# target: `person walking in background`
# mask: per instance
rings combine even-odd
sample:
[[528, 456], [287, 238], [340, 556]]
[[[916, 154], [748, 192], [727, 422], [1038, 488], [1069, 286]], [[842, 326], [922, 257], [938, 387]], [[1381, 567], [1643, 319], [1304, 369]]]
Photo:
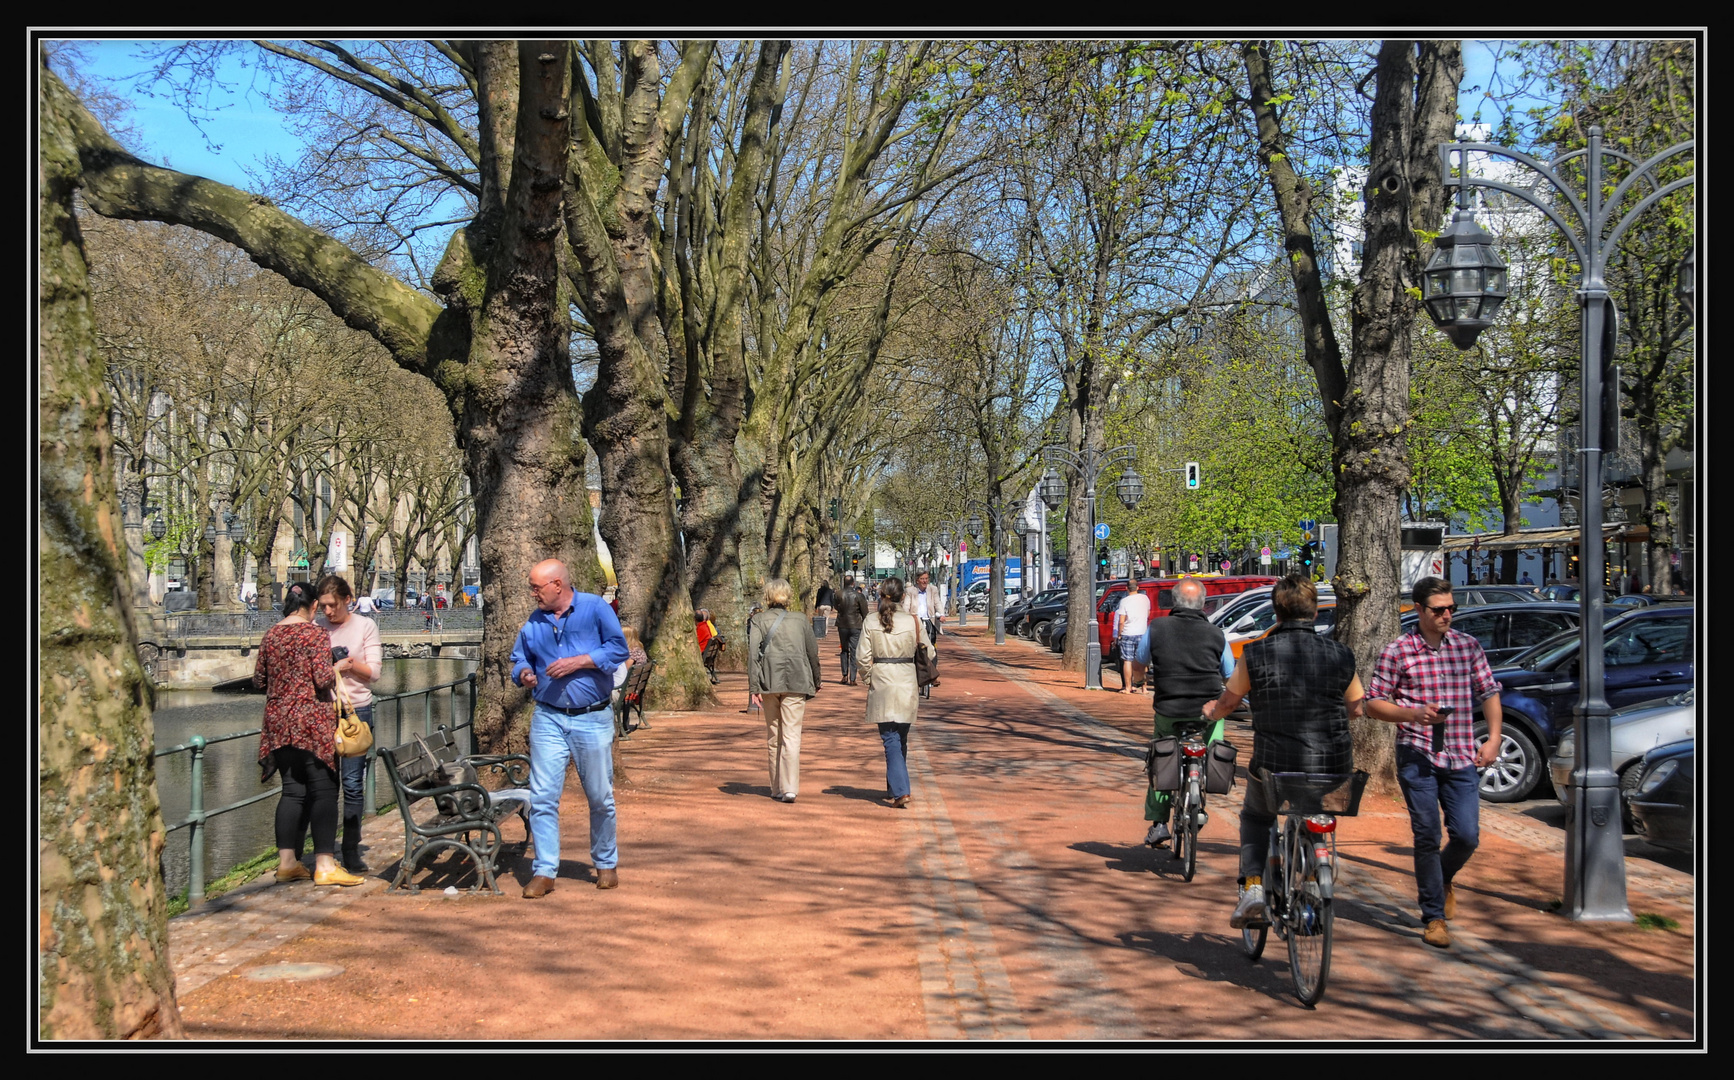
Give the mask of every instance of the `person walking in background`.
[[847, 575], [844, 579], [843, 587], [836, 599], [836, 623], [840, 642], [841, 684], [856, 685], [858, 672], [856, 652], [863, 626], [868, 616], [868, 600], [857, 584], [854, 575]]
[[[1471, 635], [1451, 629], [1456, 607], [1448, 581], [1427, 576], [1416, 583], [1411, 593], [1419, 617], [1415, 627], [1383, 648], [1367, 691], [1366, 712], [1375, 719], [1397, 725], [1397, 776], [1408, 807], [1413, 831], [1417, 889], [1426, 944], [1445, 949], [1451, 944], [1447, 923], [1457, 915], [1453, 880], [1479, 845], [1479, 769], [1497, 761], [1502, 732], [1501, 686], [1494, 678], [1480, 643]], [[1488, 726], [1488, 739], [1476, 749], [1473, 714], [1478, 702]], [[1441, 811], [1449, 842], [1440, 850]]]
[[718, 632], [708, 610], [700, 608], [695, 610], [695, 624], [697, 643], [701, 652], [701, 659], [710, 682], [714, 685], [719, 681], [714, 668], [725, 646], [725, 640]]
[[893, 576], [880, 583], [877, 616], [869, 619], [861, 632], [855, 656], [868, 685], [866, 717], [878, 730], [885, 752], [887, 786], [892, 807], [907, 808], [911, 794], [907, 763], [908, 735], [917, 713], [919, 696], [915, 657], [917, 644], [926, 637], [917, 619], [904, 608], [905, 588], [902, 580]]
[[1148, 596], [1134, 582], [1120, 602], [1115, 614], [1116, 630], [1122, 665], [1122, 693], [1144, 693], [1143, 686], [1134, 689], [1134, 675], [1141, 684], [1144, 671], [1136, 659], [1149, 623], [1150, 603]]
[[[273, 823], [279, 853], [278, 882], [312, 878], [317, 885], [355, 886], [365, 881], [337, 864], [338, 779], [334, 702], [320, 698], [333, 690], [337, 677], [327, 633], [310, 622], [316, 598], [312, 585], [296, 581], [284, 594], [283, 618], [266, 632], [259, 643], [252, 682], [267, 693], [258, 757], [263, 785], [280, 773], [283, 787]], [[300, 861], [303, 838], [311, 827], [315, 852], [315, 869], [311, 874]]]
[[513, 682], [530, 688], [534, 707], [529, 736], [531, 764], [530, 823], [534, 853], [531, 879], [522, 896], [535, 900], [553, 892], [560, 860], [560, 805], [569, 761], [576, 769], [589, 807], [590, 851], [598, 890], [618, 887], [617, 825], [612, 772], [613, 717], [611, 707], [615, 671], [631, 654], [615, 612], [598, 595], [574, 592], [564, 563], [551, 559], [537, 564], [528, 574], [528, 587], [537, 606], [521, 629], [511, 655]]
[[799, 788], [799, 762], [802, 720], [807, 699], [815, 695], [822, 680], [816, 638], [810, 621], [787, 610], [793, 593], [786, 579], [774, 578], [766, 583], [763, 594], [765, 608], [748, 622], [748, 664], [749, 692], [760, 694], [767, 731], [767, 749], [771, 798], [784, 803], [795, 803]]
[[[319, 612], [315, 623], [326, 630], [334, 657], [340, 648], [346, 654], [333, 662], [347, 701], [370, 730], [375, 727], [371, 686], [383, 673], [383, 651], [380, 633], [375, 621], [349, 610], [352, 590], [347, 580], [339, 576], [326, 574], [316, 585]], [[359, 852], [368, 755], [344, 758], [340, 765], [343, 802], [341, 851], [343, 867], [352, 873], [365, 873], [367, 868]]]

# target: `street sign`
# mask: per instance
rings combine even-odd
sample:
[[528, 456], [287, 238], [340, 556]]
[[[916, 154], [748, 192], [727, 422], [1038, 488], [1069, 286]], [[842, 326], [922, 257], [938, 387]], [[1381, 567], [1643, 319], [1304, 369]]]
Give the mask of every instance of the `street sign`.
[[1266, 548], [1262, 550], [1260, 558], [1261, 566], [1267, 567], [1271, 565], [1272, 561], [1272, 557], [1270, 549]]
[[1232, 566], [1232, 562], [1229, 560], [1223, 560], [1220, 565], [1221, 569], [1224, 574], [1228, 573]]
[[1315, 537], [1314, 533], [1310, 528], [1303, 531], [1302, 537], [1303, 541], [1313, 541]]
[[1199, 569], [1199, 564], [1198, 560], [1195, 556], [1190, 558], [1189, 563], [1189, 570], [1195, 572]]
[[1302, 519], [1299, 523], [1299, 528], [1306, 532], [1310, 532], [1316, 529], [1317, 523], [1315, 519]]
[[1110, 532], [1109, 525], [1104, 522], [1096, 524], [1094, 536], [1098, 540], [1104, 540], [1108, 539]]

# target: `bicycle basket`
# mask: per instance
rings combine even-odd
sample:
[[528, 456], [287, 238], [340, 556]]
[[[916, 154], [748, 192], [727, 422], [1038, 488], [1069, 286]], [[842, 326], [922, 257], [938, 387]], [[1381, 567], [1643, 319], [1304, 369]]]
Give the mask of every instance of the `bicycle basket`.
[[1356, 771], [1351, 775], [1303, 773], [1268, 773], [1268, 781], [1278, 814], [1333, 814], [1339, 816], [1355, 816], [1369, 775], [1364, 771]]

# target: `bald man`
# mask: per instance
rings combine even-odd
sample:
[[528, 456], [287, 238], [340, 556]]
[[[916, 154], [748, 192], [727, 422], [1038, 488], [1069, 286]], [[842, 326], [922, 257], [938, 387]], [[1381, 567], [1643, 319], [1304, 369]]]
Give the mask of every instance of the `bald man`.
[[[1207, 593], [1200, 579], [1185, 577], [1172, 590], [1173, 608], [1169, 616], [1151, 619], [1145, 636], [1139, 646], [1136, 661], [1147, 669], [1146, 683], [1153, 697], [1154, 735], [1158, 739], [1174, 735], [1176, 723], [1203, 720], [1202, 708], [1222, 692], [1225, 677], [1233, 670], [1233, 656], [1223, 631], [1207, 621], [1202, 610]], [[1170, 840], [1171, 793], [1151, 788], [1146, 795], [1145, 820], [1152, 822], [1144, 840], [1148, 847], [1162, 847]], [[1220, 741], [1223, 736], [1223, 721], [1211, 721], [1206, 741]]]
[[529, 738], [531, 763], [529, 818], [534, 849], [532, 877], [522, 896], [535, 900], [553, 891], [560, 858], [559, 807], [569, 760], [576, 767], [589, 807], [590, 851], [599, 890], [618, 887], [615, 805], [612, 788], [612, 747], [614, 724], [611, 702], [614, 672], [630, 655], [618, 618], [610, 606], [597, 595], [575, 593], [564, 563], [550, 559], [537, 564], [529, 573], [528, 584], [537, 606], [519, 633], [512, 654], [512, 679], [530, 689], [535, 705]]

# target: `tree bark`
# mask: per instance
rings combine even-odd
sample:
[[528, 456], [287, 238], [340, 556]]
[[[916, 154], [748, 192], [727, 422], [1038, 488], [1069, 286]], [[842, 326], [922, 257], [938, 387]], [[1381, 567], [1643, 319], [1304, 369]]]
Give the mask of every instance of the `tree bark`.
[[[1292, 172], [1276, 108], [1268, 58], [1262, 46], [1248, 45], [1244, 52], [1263, 161], [1283, 224], [1307, 342], [1306, 355], [1317, 377], [1331, 435], [1340, 547], [1334, 584], [1338, 605], [1336, 639], [1351, 647], [1363, 676], [1371, 673], [1382, 649], [1399, 631], [1400, 504], [1409, 479], [1404, 432], [1409, 421], [1410, 333], [1417, 312], [1422, 251], [1415, 231], [1438, 229], [1446, 201], [1436, 172], [1434, 148], [1451, 139], [1463, 66], [1459, 43], [1392, 41], [1382, 44], [1376, 63], [1370, 165], [1365, 191], [1365, 249], [1351, 305], [1352, 329], [1351, 359], [1345, 371], [1339, 366], [1312, 241], [1306, 183]], [[1352, 721], [1357, 767], [1370, 771], [1379, 787], [1389, 790], [1395, 782], [1394, 728], [1365, 717]]]
[[153, 737], [148, 693], [126, 604], [125, 568], [109, 431], [109, 397], [96, 349], [82, 240], [71, 206], [80, 171], [75, 138], [48, 100], [50, 75], [39, 61], [39, 341], [39, 463], [38, 900], [38, 1032], [43, 1039], [104, 1039], [182, 1036], [167, 948], [167, 901], [160, 868], [165, 836], [152, 763]]

